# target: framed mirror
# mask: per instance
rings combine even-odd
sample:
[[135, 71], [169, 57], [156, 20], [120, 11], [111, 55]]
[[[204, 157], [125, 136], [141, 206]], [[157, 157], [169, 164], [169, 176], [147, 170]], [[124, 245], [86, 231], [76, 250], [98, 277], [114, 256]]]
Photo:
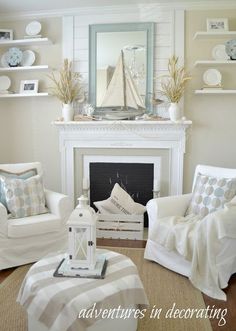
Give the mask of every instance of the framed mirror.
[[[117, 24], [98, 24], [89, 26], [89, 102], [98, 110], [104, 110], [108, 103], [107, 99], [111, 97], [111, 92], [108, 98], [107, 96], [111, 88], [110, 84], [117, 93], [116, 98], [118, 99], [121, 88], [115, 84], [112, 80], [117, 73], [117, 66], [125, 64], [126, 72], [129, 76], [133, 90], [127, 92], [126, 99], [135, 90], [137, 102], [139, 104], [148, 111], [151, 111], [151, 104], [150, 100], [153, 92], [153, 45], [154, 23], [119, 23]], [[116, 105], [113, 94], [113, 106]], [[127, 80], [126, 87], [131, 84]], [[120, 81], [118, 75], [116, 81]]]

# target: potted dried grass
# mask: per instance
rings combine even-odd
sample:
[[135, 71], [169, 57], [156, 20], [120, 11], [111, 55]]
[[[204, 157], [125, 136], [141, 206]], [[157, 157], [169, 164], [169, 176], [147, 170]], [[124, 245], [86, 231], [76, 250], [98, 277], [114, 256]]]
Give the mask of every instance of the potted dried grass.
[[166, 97], [170, 103], [169, 110], [170, 120], [174, 121], [178, 121], [181, 117], [181, 113], [179, 105], [179, 102], [182, 97], [184, 93], [186, 84], [191, 78], [191, 76], [188, 76], [184, 67], [178, 65], [178, 58], [174, 55], [168, 60], [168, 75], [163, 75], [161, 81], [161, 87], [160, 94]]
[[80, 73], [73, 72], [72, 67], [72, 62], [67, 59], [64, 59], [62, 68], [59, 72], [59, 78], [57, 79], [53, 72], [49, 77], [52, 81], [54, 83], [54, 87], [51, 88], [51, 94], [57, 97], [62, 103], [62, 116], [65, 121], [72, 121], [74, 116], [74, 111], [72, 103], [76, 100], [83, 101], [84, 95], [83, 89], [81, 85], [81, 77]]

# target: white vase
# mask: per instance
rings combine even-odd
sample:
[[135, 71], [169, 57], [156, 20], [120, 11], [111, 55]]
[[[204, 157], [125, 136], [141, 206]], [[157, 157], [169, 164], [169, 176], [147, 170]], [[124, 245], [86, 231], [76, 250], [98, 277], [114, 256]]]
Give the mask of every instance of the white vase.
[[74, 110], [72, 104], [63, 104], [62, 109], [62, 116], [65, 122], [72, 121], [73, 121], [74, 115]]
[[181, 111], [180, 107], [178, 103], [170, 103], [169, 110], [168, 108], [169, 112], [170, 120], [173, 121], [177, 121], [181, 119]]

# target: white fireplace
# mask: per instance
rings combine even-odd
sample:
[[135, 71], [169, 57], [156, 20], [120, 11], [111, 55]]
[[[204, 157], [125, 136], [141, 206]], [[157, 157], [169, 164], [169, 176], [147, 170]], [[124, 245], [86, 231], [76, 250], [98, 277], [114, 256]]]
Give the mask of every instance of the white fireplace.
[[[76, 149], [91, 149], [102, 150], [106, 149], [110, 151], [120, 149], [125, 151], [124, 156], [119, 156], [120, 160], [131, 162], [131, 158], [137, 162], [151, 162], [155, 164], [154, 169], [154, 176], [160, 183], [160, 187], [162, 184], [162, 159], [151, 155], [147, 157], [143, 155], [128, 157], [127, 150], [137, 151], [145, 149], [154, 150], [168, 150], [169, 154], [169, 160], [168, 170], [169, 174], [168, 191], [168, 195], [176, 195], [182, 193], [183, 171], [183, 164], [186, 140], [186, 133], [188, 128], [193, 123], [190, 121], [181, 121], [177, 123], [169, 121], [103, 121], [81, 122], [60, 122], [58, 121], [53, 123], [59, 130], [59, 143], [61, 155], [61, 172], [62, 192], [68, 195], [75, 202], [77, 196], [75, 196], [75, 174], [76, 170], [75, 163], [75, 153]], [[104, 156], [102, 154], [98, 156], [85, 156], [84, 160], [82, 177], [89, 177], [89, 169], [88, 165], [92, 157], [100, 161], [113, 159], [113, 163], [116, 157], [113, 155]]]

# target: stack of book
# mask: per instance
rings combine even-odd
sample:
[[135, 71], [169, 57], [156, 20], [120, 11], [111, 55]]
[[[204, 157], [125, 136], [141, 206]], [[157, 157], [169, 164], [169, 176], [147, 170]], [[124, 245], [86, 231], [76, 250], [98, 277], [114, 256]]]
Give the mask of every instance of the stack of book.
[[0, 94], [10, 94], [14, 93], [14, 92], [6, 90], [0, 90]]
[[222, 90], [223, 89], [222, 85], [218, 84], [219, 85], [204, 85], [202, 89], [205, 90], [211, 91], [212, 90]]
[[33, 39], [42, 38], [42, 35], [36, 34], [38, 35], [26, 35], [25, 34], [24, 39]]
[[104, 279], [105, 275], [107, 266], [107, 260], [104, 254], [98, 254], [96, 264], [94, 268], [95, 269], [90, 270], [86, 268], [79, 268], [71, 267], [69, 257], [63, 258], [53, 275], [55, 277], [65, 277], [84, 278]]

